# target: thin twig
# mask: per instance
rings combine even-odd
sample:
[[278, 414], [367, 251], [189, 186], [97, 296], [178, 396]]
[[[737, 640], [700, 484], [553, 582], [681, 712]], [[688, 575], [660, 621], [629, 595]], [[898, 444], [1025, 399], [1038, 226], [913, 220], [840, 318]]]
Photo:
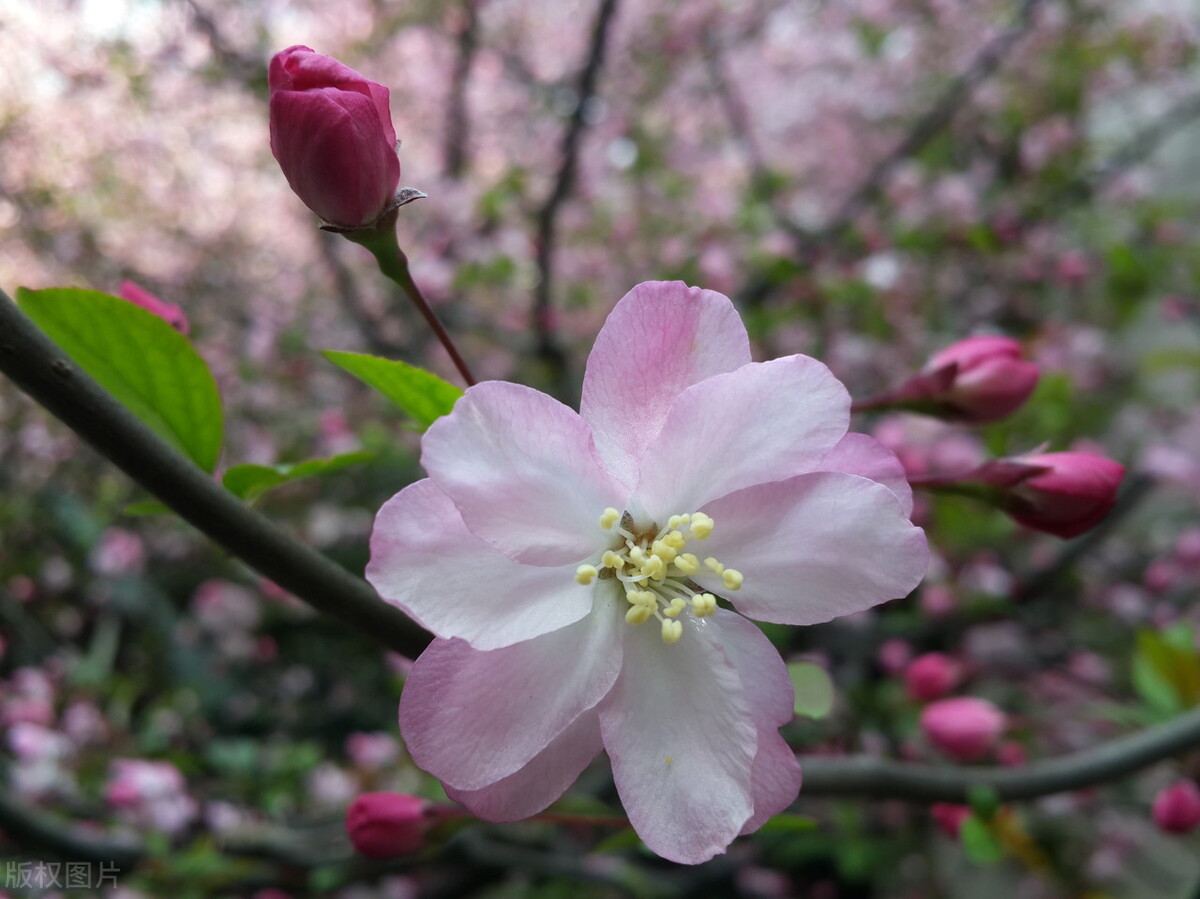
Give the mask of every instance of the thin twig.
[[408, 656], [418, 655], [431, 637], [394, 607], [382, 601], [367, 583], [317, 551], [306, 546], [242, 502], [167, 443], [101, 387], [33, 324], [7, 295], [0, 291], [0, 369], [23, 391], [74, 430], [96, 450], [183, 518], [247, 564], [328, 616], [350, 626], [381, 645]]
[[617, 0], [600, 0], [594, 24], [587, 58], [580, 75], [577, 90], [577, 103], [571, 115], [561, 143], [559, 169], [551, 191], [537, 215], [536, 260], [539, 275], [532, 310], [532, 326], [537, 338], [536, 352], [550, 370], [551, 377], [561, 389], [566, 375], [567, 360], [558, 340], [553, 320], [552, 299], [554, 280], [554, 260], [557, 238], [557, 222], [560, 211], [574, 185], [579, 149], [587, 121], [587, 112], [596, 90], [608, 43], [608, 38], [618, 5]]

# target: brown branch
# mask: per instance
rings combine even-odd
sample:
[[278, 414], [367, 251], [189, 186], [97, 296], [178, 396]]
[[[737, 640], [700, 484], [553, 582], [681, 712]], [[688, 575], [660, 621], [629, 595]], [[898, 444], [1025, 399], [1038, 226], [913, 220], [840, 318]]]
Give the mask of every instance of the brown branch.
[[608, 38], [618, 5], [617, 0], [600, 0], [593, 27], [587, 58], [580, 75], [576, 91], [577, 103], [571, 115], [562, 139], [558, 172], [551, 191], [536, 216], [536, 263], [539, 275], [532, 311], [532, 326], [537, 339], [536, 353], [547, 366], [558, 393], [564, 393], [567, 364], [565, 353], [559, 344], [553, 321], [552, 299], [554, 283], [554, 257], [556, 248], [558, 216], [574, 185], [580, 144], [587, 125], [587, 111], [596, 91], [608, 43]]
[[464, 0], [461, 4], [461, 26], [457, 35], [458, 52], [451, 80], [443, 152], [443, 172], [448, 177], [456, 179], [463, 175], [467, 167], [468, 159], [469, 123], [466, 98], [466, 93], [470, 72], [478, 46], [479, 28], [478, 8], [483, 0]]

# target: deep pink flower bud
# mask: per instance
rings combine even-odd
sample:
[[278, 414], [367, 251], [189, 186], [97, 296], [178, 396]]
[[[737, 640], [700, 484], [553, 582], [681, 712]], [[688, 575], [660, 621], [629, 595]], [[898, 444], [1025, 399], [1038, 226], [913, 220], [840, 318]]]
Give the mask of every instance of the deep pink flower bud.
[[1046, 470], [1025, 479], [1011, 488], [1008, 494], [1007, 510], [1017, 522], [1027, 527], [1065, 538], [1078, 536], [1098, 524], [1112, 508], [1125, 471], [1124, 466], [1105, 457], [1085, 452], [1062, 452], [1026, 456], [1014, 461], [1031, 466], [1042, 466]]
[[940, 699], [950, 693], [959, 683], [961, 676], [961, 666], [947, 655], [939, 652], [930, 652], [917, 657], [908, 667], [904, 674], [907, 693], [914, 699], [927, 702]]
[[964, 805], [941, 802], [932, 804], [930, 811], [935, 823], [945, 834], [953, 839], [957, 839], [962, 823], [971, 813], [970, 807]]
[[1200, 825], [1200, 789], [1192, 780], [1180, 780], [1160, 792], [1153, 802], [1152, 813], [1153, 819], [1161, 830], [1171, 833], [1188, 833]]
[[119, 291], [120, 297], [158, 316], [184, 335], [189, 334], [189, 322], [182, 308], [176, 305], [164, 302], [156, 296], [132, 281], [127, 280], [121, 283]]
[[1016, 411], [1028, 399], [1040, 378], [1037, 365], [1022, 358], [1021, 345], [1011, 338], [995, 336], [979, 336], [963, 339], [933, 356], [920, 377], [929, 381], [932, 389], [928, 398], [943, 407], [943, 413], [959, 420], [980, 423], [1001, 420]]
[[933, 702], [923, 710], [920, 720], [921, 727], [931, 742], [943, 753], [958, 761], [973, 761], [985, 756], [1005, 729], [1005, 716], [994, 704], [986, 700], [970, 697], [960, 697]]
[[394, 858], [416, 852], [421, 848], [428, 823], [427, 813], [428, 801], [408, 794], [377, 792], [359, 795], [348, 808], [346, 818], [346, 829], [356, 851], [365, 856], [378, 859]]
[[400, 176], [400, 164], [396, 150], [396, 134], [390, 118], [388, 90], [332, 58], [316, 53], [305, 46], [293, 46], [275, 55], [269, 65], [270, 119], [270, 142], [273, 153], [295, 194], [327, 223], [349, 230], [372, 225], [384, 212], [394, 197]]

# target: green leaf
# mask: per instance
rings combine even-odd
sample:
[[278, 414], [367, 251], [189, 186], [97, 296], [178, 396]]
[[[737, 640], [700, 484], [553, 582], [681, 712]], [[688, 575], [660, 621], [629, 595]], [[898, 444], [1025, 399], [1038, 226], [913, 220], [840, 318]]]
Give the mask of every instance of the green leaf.
[[817, 821], [810, 817], [794, 814], [782, 813], [769, 818], [759, 829], [758, 833], [786, 833], [807, 832], [816, 830], [819, 826]]
[[326, 350], [322, 353], [327, 359], [383, 394], [395, 405], [414, 419], [424, 429], [442, 416], [449, 413], [462, 393], [460, 389], [429, 372], [401, 361], [348, 352]]
[[963, 820], [959, 834], [961, 843], [966, 854], [975, 863], [983, 865], [993, 864], [1003, 859], [1006, 853], [1003, 846], [988, 824], [973, 814]]
[[334, 456], [327, 459], [311, 459], [299, 463], [268, 466], [253, 464], [244, 464], [231, 467], [223, 475], [222, 484], [241, 499], [252, 502], [268, 491], [282, 484], [302, 478], [329, 474], [370, 460], [375, 456], [366, 450]]
[[818, 719], [825, 717], [832, 710], [834, 699], [834, 687], [827, 673], [820, 666], [807, 662], [793, 662], [787, 666], [795, 693], [794, 711], [798, 715]]
[[974, 784], [968, 790], [968, 802], [974, 815], [984, 821], [991, 821], [1000, 805], [1000, 797], [994, 789], [986, 785]]
[[17, 297], [20, 307], [49, 337], [104, 388], [158, 434], [207, 471], [213, 471], [221, 448], [223, 424], [219, 393], [210, 369], [185, 337], [157, 316], [123, 299], [92, 290], [57, 288], [34, 291], [19, 287]]
[[146, 500], [128, 504], [122, 510], [122, 514], [134, 517], [146, 517], [164, 514], [171, 514], [171, 509], [161, 502], [154, 500]]
[[591, 853], [600, 853], [617, 852], [641, 846], [641, 841], [636, 832], [631, 828], [626, 828], [618, 831], [602, 840], [591, 849]]

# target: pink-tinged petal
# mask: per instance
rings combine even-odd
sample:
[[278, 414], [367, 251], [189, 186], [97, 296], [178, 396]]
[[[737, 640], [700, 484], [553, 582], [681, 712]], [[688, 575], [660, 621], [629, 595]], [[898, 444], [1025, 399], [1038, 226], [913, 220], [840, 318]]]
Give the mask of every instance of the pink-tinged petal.
[[469, 532], [453, 502], [428, 479], [409, 485], [381, 508], [371, 535], [371, 557], [365, 575], [384, 599], [398, 606], [427, 629], [444, 638], [460, 638], [480, 650], [495, 649], [555, 631], [587, 615], [592, 605], [593, 588], [577, 584], [573, 569], [521, 565]]
[[625, 664], [615, 686], [599, 707], [603, 743], [611, 759], [615, 783], [631, 824], [648, 847], [664, 858], [686, 864], [700, 863], [724, 851], [753, 813], [751, 771], [756, 748], [756, 729], [738, 672], [721, 644], [721, 628], [710, 619], [697, 621], [688, 616], [683, 622], [684, 632], [680, 642], [666, 646], [654, 621], [632, 628], [625, 641]]
[[906, 516], [911, 515], [913, 503], [912, 491], [903, 466], [896, 454], [873, 438], [864, 434], [848, 433], [819, 464], [818, 470], [840, 472], [865, 477], [878, 482], [889, 488], [897, 497]]
[[752, 768], [751, 787], [754, 813], [739, 832], [746, 834], [758, 829], [768, 818], [787, 809], [796, 800], [801, 782], [801, 772], [794, 753], [778, 733], [778, 728], [792, 720], [794, 713], [794, 689], [785, 664], [774, 646], [756, 625], [737, 614], [719, 608], [714, 619], [720, 626], [721, 642], [738, 671], [757, 729], [757, 749]]
[[542, 811], [561, 796], [602, 749], [598, 716], [593, 710], [582, 714], [561, 734], [520, 770], [495, 783], [477, 790], [461, 790], [446, 786], [448, 797], [466, 806], [476, 817], [493, 822], [510, 822], [530, 817]]
[[929, 559], [924, 533], [907, 519], [894, 493], [879, 483], [844, 473], [818, 472], [739, 491], [707, 505], [703, 510], [714, 519], [715, 529], [702, 551], [744, 574], [744, 582], [737, 592], [725, 590], [720, 578], [703, 569], [693, 578], [706, 588], [729, 598], [742, 613], [759, 620], [794, 625], [811, 625], [867, 609], [881, 602], [907, 595], [922, 579]]
[[519, 384], [487, 382], [468, 389], [450, 414], [433, 423], [423, 439], [422, 463], [435, 484], [453, 501], [470, 531], [521, 563], [551, 566], [577, 562], [608, 546], [612, 534], [599, 528], [600, 514], [608, 507], [623, 508], [628, 492], [599, 462], [588, 425], [574, 411], [545, 394]]
[[845, 435], [849, 419], [850, 398], [845, 388], [821, 362], [797, 354], [763, 363], [750, 363], [732, 372], [716, 375], [684, 391], [672, 405], [661, 432], [643, 456], [637, 494], [654, 520], [677, 513], [693, 512], [705, 502], [743, 488], [784, 479], [814, 469]]
[[753, 765], [751, 786], [754, 805], [754, 811], [741, 830], [742, 835], [754, 832], [770, 818], [787, 810], [798, 796], [802, 779], [800, 766], [793, 751], [775, 728], [758, 730], [758, 748]]
[[633, 288], [614, 308], [598, 336], [588, 360], [581, 401], [581, 413], [595, 431], [597, 448], [609, 468], [631, 484], [636, 480], [638, 460], [660, 430], [672, 403], [683, 390], [709, 377], [741, 367], [751, 360], [747, 333], [730, 299], [716, 292], [687, 286], [681, 282], [645, 282]]
[[743, 684], [751, 713], [758, 725], [779, 727], [789, 723], [794, 716], [794, 689], [785, 663], [776, 648], [758, 626], [739, 614], [718, 608], [713, 619], [720, 628], [721, 643], [734, 665]]
[[625, 627], [615, 590], [598, 591], [594, 612], [575, 624], [525, 642], [490, 651], [480, 651], [459, 640], [435, 640], [416, 661], [405, 684], [400, 703], [400, 729], [416, 765], [458, 790], [479, 790], [518, 772], [610, 691], [620, 669], [622, 656], [618, 627]]

